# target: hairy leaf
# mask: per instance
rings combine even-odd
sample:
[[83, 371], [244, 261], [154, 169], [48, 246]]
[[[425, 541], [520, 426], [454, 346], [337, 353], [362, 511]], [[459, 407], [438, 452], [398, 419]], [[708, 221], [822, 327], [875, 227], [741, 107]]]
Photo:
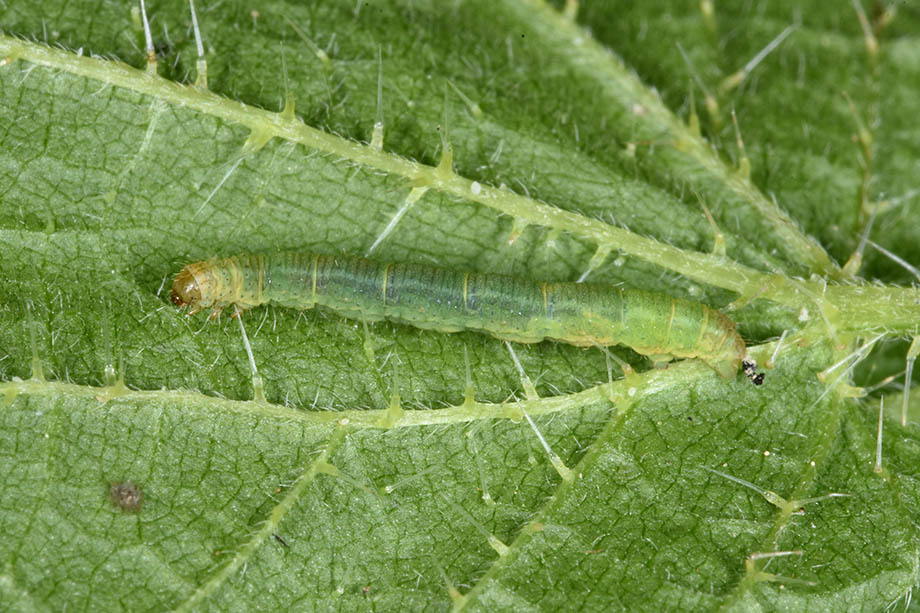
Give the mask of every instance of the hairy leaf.
[[[920, 12], [906, 3], [820, 3], [538, 2], [197, 2], [204, 57], [199, 57], [190, 5], [180, 0], [146, 2], [153, 50], [147, 54], [143, 14], [135, 4], [52, 1], [6, 3], [0, 25], [0, 603], [3, 609], [612, 610], [882, 609], [899, 599], [906, 605], [918, 580], [917, 394], [907, 399], [908, 425], [901, 426], [901, 384], [907, 346], [894, 340], [915, 334], [920, 308], [912, 282], [920, 261], [918, 211]], [[722, 379], [699, 361], [685, 360], [660, 370], [626, 347], [587, 350], [551, 342], [519, 346], [469, 332], [449, 334], [264, 305], [234, 318], [187, 317], [167, 300], [172, 277], [186, 263], [213, 257], [294, 249], [513, 275], [536, 281], [587, 280], [660, 291], [723, 309], [733, 318], [767, 376], [764, 386]], [[241, 323], [260, 375], [254, 377]]]

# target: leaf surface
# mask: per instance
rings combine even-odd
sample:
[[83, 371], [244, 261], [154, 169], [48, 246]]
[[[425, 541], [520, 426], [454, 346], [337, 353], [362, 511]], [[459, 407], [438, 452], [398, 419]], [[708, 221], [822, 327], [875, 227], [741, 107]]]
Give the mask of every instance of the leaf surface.
[[[843, 266], [871, 223], [871, 241], [912, 265], [920, 263], [916, 188], [920, 13], [898, 3], [865, 14], [873, 48], [851, 3], [831, 12], [822, 4], [719, 5], [711, 17], [697, 5], [585, 3], [573, 23], [561, 7], [533, 1], [488, 3], [214, 3], [196, 6], [207, 59], [207, 88], [201, 80], [191, 17], [185, 2], [148, 3], [158, 74], [146, 67], [141, 14], [127, 5], [69, 1], [7, 7], [0, 26], [0, 248], [0, 600], [5, 610], [63, 609], [619, 610], [880, 609], [909, 595], [918, 578], [917, 425], [900, 426], [900, 395], [851, 397], [904, 369], [904, 343], [881, 343], [916, 332], [918, 309], [910, 271], [867, 242], [859, 276]], [[364, 255], [394, 218], [413, 187], [429, 188], [374, 249], [372, 258], [553, 281], [587, 279], [664, 292], [731, 311], [758, 362], [775, 361], [763, 387], [721, 379], [700, 362], [688, 359], [658, 370], [625, 346], [604, 353], [551, 342], [511, 346], [491, 337], [350, 320], [332, 312], [260, 307], [242, 315], [267, 400], [253, 401], [256, 385], [236, 319], [187, 318], [167, 300], [171, 278], [184, 264], [209, 257], [288, 250]], [[886, 401], [881, 470], [875, 469], [878, 398]], [[124, 497], [128, 481], [140, 488], [139, 506]], [[444, 172], [445, 142], [452, 148], [452, 172]], [[383, 148], [370, 144], [382, 118]]]

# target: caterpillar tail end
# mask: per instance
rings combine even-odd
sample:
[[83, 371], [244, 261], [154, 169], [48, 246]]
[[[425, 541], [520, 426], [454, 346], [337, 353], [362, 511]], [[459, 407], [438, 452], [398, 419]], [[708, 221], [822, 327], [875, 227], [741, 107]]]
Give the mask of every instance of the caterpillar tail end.
[[710, 367], [720, 376], [725, 379], [729, 380], [733, 379], [737, 375], [738, 365], [738, 361], [727, 359], [711, 360], [703, 359], [704, 362]]
[[[738, 358], [733, 359], [711, 360], [703, 360], [721, 376], [726, 379], [734, 379], [737, 374], [739, 363]], [[757, 366], [755, 361], [749, 357], [746, 357], [740, 361], [741, 368], [744, 374], [753, 384], [758, 386], [763, 384], [765, 378], [765, 374], [757, 371]]]

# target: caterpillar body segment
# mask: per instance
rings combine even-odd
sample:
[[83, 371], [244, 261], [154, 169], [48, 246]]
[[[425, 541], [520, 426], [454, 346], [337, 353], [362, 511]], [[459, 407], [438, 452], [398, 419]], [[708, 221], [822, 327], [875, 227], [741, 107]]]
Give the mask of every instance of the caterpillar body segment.
[[[500, 275], [461, 272], [414, 264], [387, 264], [361, 258], [285, 252], [274, 256], [248, 255], [190, 263], [177, 274], [171, 291], [174, 304], [190, 307], [190, 314], [209, 308], [215, 313], [230, 305], [245, 309], [269, 302], [285, 307], [307, 309], [320, 305], [350, 318], [372, 321], [384, 319], [444, 332], [471, 330], [489, 333], [500, 339], [531, 344], [547, 339], [579, 346], [624, 344], [658, 362], [675, 357], [700, 359], [725, 378], [734, 378], [745, 355], [745, 345], [728, 316], [701, 304], [653, 292], [602, 285], [567, 283], [542, 283]], [[745, 372], [754, 380], [752, 363], [745, 362]]]

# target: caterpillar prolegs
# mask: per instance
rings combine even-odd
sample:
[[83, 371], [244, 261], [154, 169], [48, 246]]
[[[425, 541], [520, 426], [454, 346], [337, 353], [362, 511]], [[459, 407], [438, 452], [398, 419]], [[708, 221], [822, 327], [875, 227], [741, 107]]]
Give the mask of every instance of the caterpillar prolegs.
[[744, 371], [756, 385], [761, 383], [764, 375], [756, 373], [753, 362], [745, 360], [745, 345], [728, 316], [701, 304], [653, 292], [593, 284], [535, 282], [501, 275], [460, 272], [414, 264], [387, 264], [360, 258], [285, 252], [277, 255], [243, 255], [188, 264], [177, 274], [172, 288], [171, 299], [177, 306], [189, 306], [189, 315], [208, 308], [215, 313], [230, 305], [245, 309], [269, 302], [290, 308], [307, 309], [322, 305], [350, 318], [372, 321], [387, 319], [420, 328], [448, 332], [473, 329], [512, 342], [533, 343], [548, 339], [579, 346], [623, 344], [660, 362], [675, 357], [700, 359], [725, 378], [733, 378], [743, 360]]

